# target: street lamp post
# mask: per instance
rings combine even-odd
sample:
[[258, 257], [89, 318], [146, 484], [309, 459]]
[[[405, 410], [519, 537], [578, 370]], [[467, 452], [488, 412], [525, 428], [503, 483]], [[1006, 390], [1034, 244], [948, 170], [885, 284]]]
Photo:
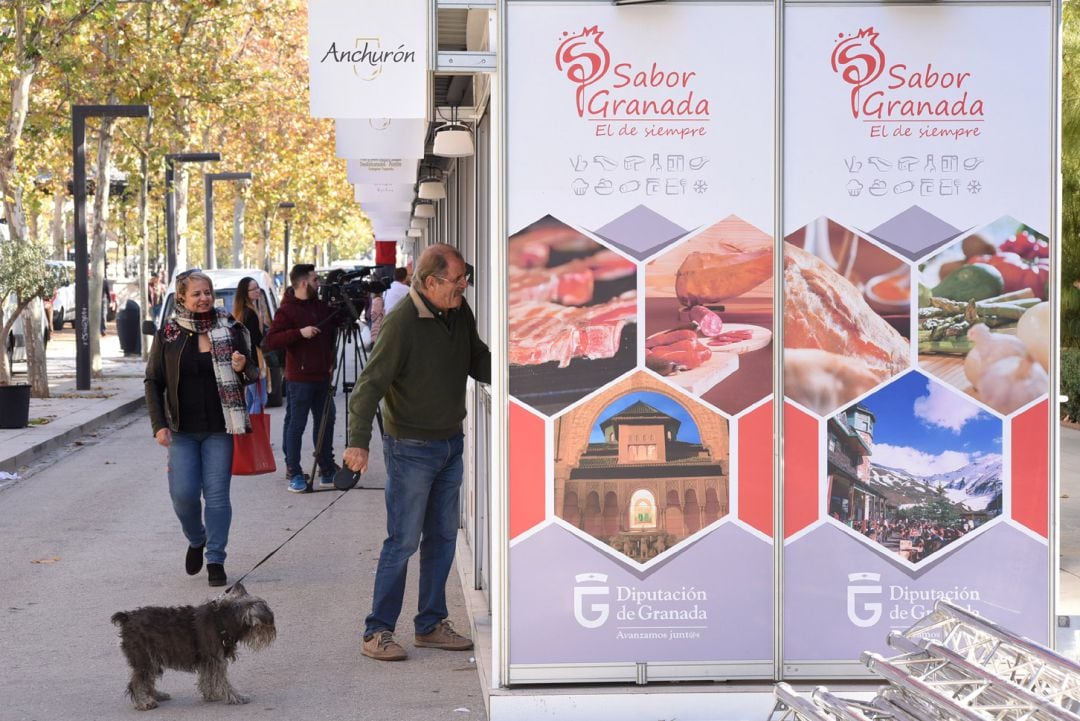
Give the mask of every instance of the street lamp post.
[[216, 259], [213, 234], [213, 182], [218, 181], [229, 181], [252, 180], [252, 172], [225, 172], [223, 173], [209, 173], [204, 175], [205, 197], [205, 266], [209, 269], [216, 269]]
[[165, 190], [167, 237], [167, 268], [165, 281], [166, 285], [174, 275], [177, 262], [177, 252], [178, 238], [176, 225], [175, 194], [174, 188], [175, 162], [214, 162], [222, 160], [219, 152], [192, 152], [190, 153], [173, 153], [165, 155]]
[[291, 231], [292, 213], [296, 206], [294, 202], [286, 202], [278, 203], [278, 208], [283, 211], [285, 222], [283, 262], [285, 276], [288, 277], [289, 270], [289, 259], [290, 249]]
[[[72, 105], [72, 133], [75, 241], [77, 330], [76, 357], [76, 381], [78, 390], [89, 390], [91, 386], [91, 368], [89, 302], [89, 258], [87, 244], [86, 209], [86, 164], [85, 141], [86, 118], [150, 117], [151, 109], [149, 105]], [[108, 183], [107, 177], [98, 181]]]

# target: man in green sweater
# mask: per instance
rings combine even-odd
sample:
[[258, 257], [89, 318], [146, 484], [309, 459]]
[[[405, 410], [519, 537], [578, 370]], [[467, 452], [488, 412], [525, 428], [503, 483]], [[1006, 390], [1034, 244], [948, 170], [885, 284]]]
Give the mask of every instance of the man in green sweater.
[[392, 636], [402, 607], [408, 560], [420, 547], [419, 611], [414, 620], [415, 646], [455, 650], [471, 650], [472, 641], [456, 632], [447, 618], [445, 587], [453, 562], [457, 533], [458, 499], [463, 471], [463, 426], [467, 377], [490, 383], [490, 351], [477, 334], [475, 317], [463, 298], [467, 285], [465, 262], [458, 251], [450, 245], [438, 244], [427, 248], [419, 258], [410, 292], [384, 319], [379, 339], [349, 399], [349, 438], [343, 459], [346, 466], [359, 474], [367, 470], [373, 416], [380, 401], [385, 398], [383, 447], [387, 476], [385, 495], [388, 536], [382, 547], [376, 574], [372, 610], [365, 622], [362, 654], [381, 661], [401, 661], [408, 655]]

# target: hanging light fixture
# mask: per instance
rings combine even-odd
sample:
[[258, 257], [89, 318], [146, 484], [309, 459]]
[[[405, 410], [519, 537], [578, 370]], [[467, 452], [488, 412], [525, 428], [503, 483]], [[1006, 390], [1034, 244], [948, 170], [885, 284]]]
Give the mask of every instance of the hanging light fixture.
[[468, 127], [457, 120], [457, 106], [452, 106], [451, 121], [436, 129], [432, 153], [436, 155], [453, 158], [472, 156], [474, 152], [472, 134]]
[[407, 230], [407, 237], [414, 238], [418, 238], [422, 236], [422, 230], [415, 228], [411, 228]]
[[414, 210], [414, 217], [418, 219], [430, 219], [435, 217], [436, 215], [434, 204], [430, 201], [419, 200], [416, 203]]
[[446, 186], [436, 168], [427, 167], [426, 171], [422, 174], [418, 186], [418, 198], [428, 200], [441, 200], [446, 198]]
[[412, 218], [410, 225], [410, 229], [415, 230], [419, 230], [425, 228], [427, 224], [426, 220], [419, 218]]

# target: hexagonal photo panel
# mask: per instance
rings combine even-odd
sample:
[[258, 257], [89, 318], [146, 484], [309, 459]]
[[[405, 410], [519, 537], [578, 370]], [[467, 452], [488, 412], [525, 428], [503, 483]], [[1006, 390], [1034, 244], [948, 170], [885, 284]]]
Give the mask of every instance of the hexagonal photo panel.
[[823, 216], [788, 236], [784, 245], [785, 327], [784, 331], [785, 393], [792, 400], [821, 415], [826, 415], [910, 367], [911, 269], [906, 262], [857, 233]]
[[918, 267], [918, 361], [921, 368], [1001, 414], [1011, 414], [1047, 394], [1050, 386], [1048, 372], [1052, 330], [1048, 299], [1050, 248], [1046, 237], [1012, 218], [1006, 217], [980, 229], [923, 260]]
[[773, 238], [733, 215], [657, 256], [645, 266], [646, 366], [680, 388], [726, 412], [736, 414], [772, 393]]
[[730, 508], [730, 441], [728, 420], [644, 373], [637, 373], [579, 405], [554, 421], [555, 455], [554, 469], [555, 513], [567, 523], [641, 565], [659, 557], [690, 536], [728, 515]]
[[633, 261], [548, 215], [510, 236], [508, 249], [509, 267], [508, 312], [509, 336], [509, 383], [511, 395], [544, 414], [554, 413], [635, 367], [637, 358], [637, 266]]
[[826, 511], [832, 522], [847, 526], [869, 542], [913, 564], [920, 563], [1001, 515], [1003, 494], [1002, 421], [947, 387], [913, 370], [827, 419], [827, 464]]

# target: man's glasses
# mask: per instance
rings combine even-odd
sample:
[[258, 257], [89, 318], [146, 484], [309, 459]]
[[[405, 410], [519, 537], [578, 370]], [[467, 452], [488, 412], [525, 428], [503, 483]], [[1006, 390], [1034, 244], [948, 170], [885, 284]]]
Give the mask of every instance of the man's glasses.
[[455, 279], [450, 279], [443, 276], [436, 275], [432, 276], [439, 280], [450, 283], [453, 285], [459, 285], [463, 283], [470, 286], [473, 284], [474, 267], [470, 264], [465, 263], [465, 273], [457, 278]]

